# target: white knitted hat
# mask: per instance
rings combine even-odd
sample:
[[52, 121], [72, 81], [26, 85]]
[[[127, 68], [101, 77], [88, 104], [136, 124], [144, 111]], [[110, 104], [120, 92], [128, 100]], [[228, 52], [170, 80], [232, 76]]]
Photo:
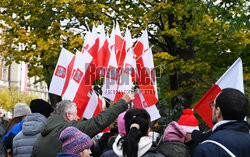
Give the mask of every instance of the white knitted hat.
[[26, 115], [30, 113], [31, 113], [31, 111], [29, 107], [28, 108], [27, 104], [23, 103], [17, 103], [14, 107], [14, 118], [17, 117], [25, 116]]

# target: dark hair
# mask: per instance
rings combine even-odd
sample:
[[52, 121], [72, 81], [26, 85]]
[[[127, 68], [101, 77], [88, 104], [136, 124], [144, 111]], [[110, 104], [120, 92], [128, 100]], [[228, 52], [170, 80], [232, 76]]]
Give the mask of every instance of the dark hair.
[[[121, 142], [123, 150], [123, 155], [129, 157], [137, 157], [138, 155], [138, 143], [140, 139], [142, 136], [146, 136], [149, 128], [150, 120], [150, 116], [147, 112], [146, 110], [142, 109], [130, 109], [132, 110], [128, 110], [124, 116], [125, 124], [126, 135], [125, 135], [119, 140], [117, 146]], [[139, 129], [138, 129], [135, 127], [130, 128], [132, 124], [137, 124], [139, 125]]]
[[216, 99], [215, 106], [216, 107], [220, 107], [222, 114], [224, 120], [244, 120], [244, 118], [247, 114], [248, 110], [248, 100], [242, 92], [238, 90], [231, 88], [227, 88], [223, 89]]
[[19, 117], [15, 117], [9, 121], [8, 125], [7, 126], [3, 135], [4, 136], [11, 130], [13, 126], [22, 121], [25, 116], [21, 116]]

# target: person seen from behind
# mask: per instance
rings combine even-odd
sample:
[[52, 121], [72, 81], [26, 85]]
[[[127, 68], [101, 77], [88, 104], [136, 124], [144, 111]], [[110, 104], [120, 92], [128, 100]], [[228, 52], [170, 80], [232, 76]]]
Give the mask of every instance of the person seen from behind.
[[177, 122], [173, 121], [174, 122], [169, 123], [164, 132], [163, 139], [158, 148], [159, 152], [166, 156], [167, 157], [190, 157], [190, 155], [189, 151], [187, 147], [184, 143], [186, 135], [187, 134], [185, 130], [180, 126], [179, 126]]
[[12, 145], [14, 137], [22, 130], [22, 125], [24, 121], [24, 119], [31, 111], [27, 104], [23, 103], [17, 103], [14, 107], [14, 118], [10, 121], [8, 126], [7, 127], [5, 134], [2, 140], [6, 148], [11, 155], [12, 153]]
[[240, 91], [232, 88], [225, 88], [219, 93], [215, 99], [211, 104], [210, 107], [212, 107], [212, 122], [214, 125], [212, 129], [212, 135], [206, 140], [196, 147], [193, 156], [196, 157], [214, 157], [229, 156], [236, 157], [234, 156], [241, 157], [249, 157], [250, 153], [250, 143], [249, 124], [243, 119], [246, 117], [248, 110], [248, 100], [244, 94]]
[[83, 119], [78, 122], [79, 118], [77, 115], [77, 105], [73, 102], [68, 100], [64, 100], [56, 104], [55, 111], [50, 116], [47, 120], [41, 132], [41, 136], [37, 139], [33, 147], [32, 156], [37, 157], [54, 157], [60, 152], [62, 148], [62, 144], [59, 138], [61, 132], [67, 127], [72, 126], [77, 128], [92, 138], [97, 134], [101, 132], [113, 122], [117, 119], [118, 115], [123, 112], [128, 108], [128, 104], [131, 103], [134, 98], [134, 93], [129, 93], [123, 95], [122, 99], [118, 101], [108, 108], [100, 113], [95, 117], [93, 117], [87, 120]]
[[158, 152], [156, 148], [156, 147], [153, 146], [153, 142], [151, 138], [147, 136], [149, 131], [150, 117], [150, 116], [146, 110], [142, 109], [131, 109], [126, 112], [126, 113], [124, 117], [126, 134], [122, 136], [118, 135], [113, 145], [113, 149], [103, 153], [100, 157], [163, 157], [163, 155]]
[[16, 157], [22, 157], [31, 156], [32, 150], [33, 150], [33, 146], [36, 140], [41, 134], [42, 133], [40, 133], [42, 129], [44, 124], [45, 124], [47, 119], [54, 110], [51, 105], [47, 102], [41, 99], [33, 99], [30, 104], [30, 108], [32, 113], [27, 115], [27, 116], [24, 120], [22, 127], [22, 131], [21, 131], [14, 137], [13, 142], [13, 156]]

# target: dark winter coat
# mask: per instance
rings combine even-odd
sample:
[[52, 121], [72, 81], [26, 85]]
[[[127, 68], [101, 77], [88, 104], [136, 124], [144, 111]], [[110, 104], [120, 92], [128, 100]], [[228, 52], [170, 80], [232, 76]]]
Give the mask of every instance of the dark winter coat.
[[22, 121], [13, 126], [11, 130], [4, 136], [2, 140], [7, 150], [8, 149], [12, 149], [12, 145], [14, 137], [22, 130], [22, 125], [24, 120], [22, 120]]
[[[141, 157], [164, 157], [161, 153], [160, 154], [154, 145], [153, 147], [153, 142], [151, 138], [147, 136], [142, 136], [144, 137], [141, 137], [139, 142], [138, 145], [138, 156]], [[119, 134], [115, 141], [113, 145], [113, 149], [105, 152], [99, 157], [119, 157], [123, 156], [123, 149], [119, 141], [121, 137]]]
[[[141, 157], [165, 157], [157, 151], [156, 147], [152, 147]], [[99, 157], [118, 157], [118, 154], [117, 156], [113, 150], [110, 150], [105, 152]]]
[[75, 121], [75, 120], [71, 121], [67, 121], [61, 116], [56, 114], [52, 114], [48, 119], [42, 130], [41, 135], [36, 141], [33, 149], [32, 156], [37, 157], [53, 157], [57, 156], [58, 153], [61, 152], [62, 147], [62, 143], [59, 139], [60, 134], [65, 128], [69, 126], [73, 126], [77, 128], [88, 135], [92, 138], [93, 137], [100, 132], [110, 125], [118, 116], [121, 113], [125, 111], [128, 107], [128, 106], [125, 100], [121, 99], [107, 109], [96, 116], [88, 120]]
[[17, 134], [13, 140], [13, 156], [16, 157], [30, 157], [33, 149], [34, 144], [37, 139], [41, 134], [40, 133], [44, 124], [45, 124], [47, 119], [42, 114], [38, 113], [31, 113], [33, 114], [28, 114], [23, 123], [22, 130], [22, 131]]
[[[231, 122], [223, 124], [217, 128], [216, 128], [212, 134], [208, 139], [209, 140], [213, 140], [223, 145], [232, 152], [235, 156], [240, 157], [249, 157], [250, 153], [250, 142], [249, 125], [244, 121], [238, 121], [234, 122]], [[209, 142], [201, 144], [195, 149], [193, 156], [196, 157], [229, 157], [229, 154], [223, 149], [217, 145], [213, 143], [207, 143]]]
[[109, 132], [103, 134], [102, 136], [97, 142], [95, 146], [91, 152], [92, 152], [91, 156], [96, 157], [98, 157], [104, 152], [112, 149], [112, 144], [114, 143], [116, 136], [117, 138], [118, 133], [118, 129], [114, 129]]
[[186, 145], [185, 144], [178, 141], [165, 141], [161, 143], [160, 144], [158, 147], [159, 152], [166, 156], [167, 157], [190, 157], [190, 154], [188, 149]]
[[8, 156], [7, 151], [3, 143], [1, 137], [0, 140], [0, 157], [7, 157]]

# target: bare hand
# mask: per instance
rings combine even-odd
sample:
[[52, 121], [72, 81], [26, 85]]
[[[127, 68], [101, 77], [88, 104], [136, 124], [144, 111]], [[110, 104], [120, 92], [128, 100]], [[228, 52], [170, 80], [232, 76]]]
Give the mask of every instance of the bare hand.
[[123, 95], [122, 99], [124, 99], [129, 105], [132, 101], [133, 100], [135, 99], [134, 94], [132, 91], [131, 92], [127, 92], [129, 93]]

